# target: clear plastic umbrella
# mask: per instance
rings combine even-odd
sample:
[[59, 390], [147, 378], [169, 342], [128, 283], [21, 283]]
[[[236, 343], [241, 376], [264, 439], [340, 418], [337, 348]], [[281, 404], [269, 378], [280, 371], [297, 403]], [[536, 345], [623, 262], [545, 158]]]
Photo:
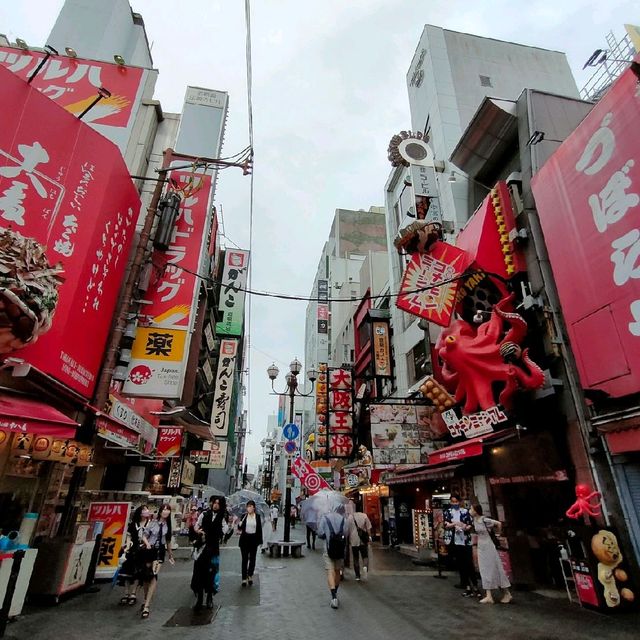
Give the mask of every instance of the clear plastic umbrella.
[[302, 521], [312, 529], [317, 530], [318, 523], [323, 515], [330, 512], [337, 512], [345, 515], [348, 499], [340, 493], [332, 490], [321, 490], [314, 495], [307, 498], [301, 502], [300, 507]]
[[259, 493], [246, 489], [242, 489], [234, 493], [227, 497], [227, 509], [231, 514], [240, 518], [247, 512], [246, 505], [249, 500], [253, 500], [256, 504], [256, 510], [260, 515], [263, 522], [268, 521], [269, 507], [264, 499]]

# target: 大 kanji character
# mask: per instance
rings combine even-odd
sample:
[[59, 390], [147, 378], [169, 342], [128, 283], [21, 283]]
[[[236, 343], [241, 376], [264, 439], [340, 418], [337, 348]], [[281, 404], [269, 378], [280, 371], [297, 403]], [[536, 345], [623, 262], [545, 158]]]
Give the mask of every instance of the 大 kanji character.
[[599, 172], [607, 163], [611, 157], [615, 149], [615, 137], [612, 130], [607, 127], [611, 122], [614, 115], [610, 112], [605, 115], [601, 123], [601, 126], [592, 136], [575, 166], [576, 170], [587, 175], [593, 175]]
[[14, 178], [24, 173], [39, 194], [43, 198], [47, 198], [47, 191], [39, 178], [32, 173], [38, 165], [49, 161], [49, 156], [47, 152], [37, 140], [31, 145], [22, 144], [18, 145], [18, 151], [22, 158], [18, 167], [6, 167], [0, 168], [0, 175], [9, 178]]
[[597, 229], [602, 233], [606, 230], [608, 225], [613, 224], [622, 219], [629, 209], [637, 206], [640, 202], [640, 195], [633, 193], [626, 194], [626, 190], [633, 184], [628, 176], [629, 169], [634, 166], [634, 160], [630, 159], [620, 170], [614, 173], [599, 194], [590, 196], [588, 200]]
[[337, 369], [339, 370], [332, 371], [330, 375], [330, 388], [349, 388], [351, 385], [351, 374], [347, 371], [343, 369]]
[[615, 241], [611, 245], [615, 250], [611, 256], [611, 260], [614, 264], [614, 269], [613, 278], [616, 285], [621, 286], [627, 283], [630, 278], [640, 278], [640, 264], [637, 264], [640, 257], [640, 229], [634, 229]]

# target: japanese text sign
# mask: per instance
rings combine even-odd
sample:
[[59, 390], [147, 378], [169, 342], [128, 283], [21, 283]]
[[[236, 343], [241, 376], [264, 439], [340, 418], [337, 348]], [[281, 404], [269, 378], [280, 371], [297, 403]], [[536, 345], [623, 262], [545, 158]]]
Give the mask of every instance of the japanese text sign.
[[182, 443], [182, 428], [173, 426], [162, 426], [158, 428], [158, 435], [156, 445], [156, 457], [160, 458], [179, 457]]
[[212, 410], [210, 431], [213, 436], [223, 438], [228, 436], [229, 428], [229, 416], [231, 409], [234, 381], [234, 376], [238, 346], [238, 340], [224, 339], [221, 342], [218, 368], [216, 373], [214, 398]]
[[344, 369], [336, 369], [328, 368], [328, 391], [327, 400], [328, 412], [327, 416], [328, 422], [328, 434], [329, 456], [343, 458], [348, 457], [352, 454], [354, 446], [353, 435], [353, 379], [351, 371]]
[[445, 327], [449, 325], [455, 305], [459, 282], [456, 278], [466, 270], [471, 261], [465, 252], [452, 245], [438, 241], [431, 245], [429, 253], [414, 253], [404, 272], [400, 293], [396, 301], [397, 308]]
[[211, 448], [209, 451], [209, 459], [207, 463], [202, 465], [202, 468], [209, 469], [225, 469], [227, 460], [228, 446], [228, 442], [226, 441], [211, 442]]
[[92, 502], [89, 507], [88, 520], [92, 522], [99, 521], [104, 523], [102, 538], [96, 572], [96, 577], [113, 577], [118, 567], [120, 550], [123, 544], [129, 518], [130, 502]]
[[224, 267], [221, 285], [219, 307], [223, 320], [216, 324], [216, 332], [220, 335], [241, 336], [244, 317], [244, 309], [245, 291], [248, 277], [249, 263], [249, 251], [227, 249], [225, 254]]
[[[83, 121], [119, 146], [123, 154], [141, 101], [146, 77], [149, 72], [144, 69], [78, 58], [68, 58], [55, 56], [50, 58], [32, 82], [32, 87], [62, 107], [75, 117], [85, 110], [98, 95], [98, 89], [104, 86], [112, 95], [103, 99], [83, 116]], [[44, 57], [44, 53], [0, 46], [0, 65], [25, 81], [31, 76]]]
[[390, 329], [389, 322], [385, 321], [372, 321], [374, 373], [376, 377], [392, 377], [390, 349]]
[[[637, 126], [640, 110], [637, 79], [631, 70], [627, 70], [558, 149], [531, 182], [571, 342], [583, 387], [602, 390], [614, 397], [640, 392], [640, 163], [638, 159], [640, 132]], [[568, 241], [575, 243], [576, 250], [567, 251]]]
[[35, 251], [44, 251], [49, 267], [62, 266], [64, 282], [39, 305], [49, 310], [50, 322], [39, 326], [29, 338], [30, 344], [20, 351], [20, 357], [86, 397], [92, 396], [120, 286], [124, 275], [140, 204], [140, 200], [120, 153], [114, 145], [0, 65], [0, 95], [2, 99], [2, 126], [0, 130], [0, 232], [8, 229], [21, 236], [12, 245], [12, 251], [18, 251], [21, 244], [31, 243], [32, 249], [25, 249], [23, 259]]

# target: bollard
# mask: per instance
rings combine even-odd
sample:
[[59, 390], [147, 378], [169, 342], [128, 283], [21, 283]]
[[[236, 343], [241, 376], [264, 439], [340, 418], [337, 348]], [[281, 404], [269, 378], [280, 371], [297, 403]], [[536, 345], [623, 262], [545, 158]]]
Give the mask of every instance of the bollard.
[[0, 638], [4, 637], [9, 617], [10, 609], [18, 578], [22, 561], [26, 552], [21, 549], [14, 551], [11, 571], [7, 585], [6, 591], [2, 607], [0, 610]]

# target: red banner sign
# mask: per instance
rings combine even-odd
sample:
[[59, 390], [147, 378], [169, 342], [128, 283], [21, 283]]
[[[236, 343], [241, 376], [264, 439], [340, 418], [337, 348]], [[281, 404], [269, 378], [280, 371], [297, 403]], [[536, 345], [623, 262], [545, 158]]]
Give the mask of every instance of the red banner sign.
[[459, 282], [456, 278], [462, 274], [471, 263], [471, 259], [466, 252], [452, 245], [438, 241], [433, 243], [428, 253], [414, 253], [404, 273], [399, 295], [396, 301], [397, 307], [409, 313], [423, 318], [442, 326], [449, 326], [455, 304]]
[[158, 428], [158, 435], [156, 443], [156, 456], [159, 458], [163, 458], [174, 457], [180, 455], [182, 440], [182, 428], [173, 426], [167, 427], [163, 426]]
[[[532, 187], [571, 342], [583, 387], [602, 390], [615, 398], [640, 391], [640, 166], [637, 160], [640, 136], [637, 124], [640, 113], [636, 75], [628, 68], [532, 180]], [[577, 250], [567, 250], [570, 243]]]
[[302, 486], [306, 488], [309, 495], [313, 495], [322, 489], [331, 489], [331, 486], [316, 471], [307, 461], [300, 457], [291, 460], [291, 471], [300, 481]]
[[[112, 139], [111, 133], [113, 128], [126, 129], [131, 125], [141, 98], [144, 70], [140, 68], [123, 66], [111, 63], [75, 58], [52, 56], [31, 83], [33, 87], [75, 116], [79, 115], [97, 97], [100, 86], [106, 88], [111, 94], [109, 98], [104, 98], [83, 117], [83, 121], [93, 126]], [[5, 47], [0, 47], [0, 65], [25, 81], [31, 76], [44, 57], [44, 53]]]
[[[88, 398], [92, 395], [119, 290], [123, 279], [140, 204], [140, 200], [118, 148], [4, 68], [0, 67], [0, 88], [2, 123], [0, 130], [0, 230], [7, 238], [18, 272], [31, 271], [37, 256], [44, 252], [37, 265], [40, 275], [61, 264], [63, 284], [53, 284], [38, 306], [46, 320], [34, 325], [31, 333], [3, 346], [4, 353], [28, 343], [19, 356]], [[34, 295], [24, 282], [23, 303]], [[5, 251], [3, 261], [9, 260]]]

